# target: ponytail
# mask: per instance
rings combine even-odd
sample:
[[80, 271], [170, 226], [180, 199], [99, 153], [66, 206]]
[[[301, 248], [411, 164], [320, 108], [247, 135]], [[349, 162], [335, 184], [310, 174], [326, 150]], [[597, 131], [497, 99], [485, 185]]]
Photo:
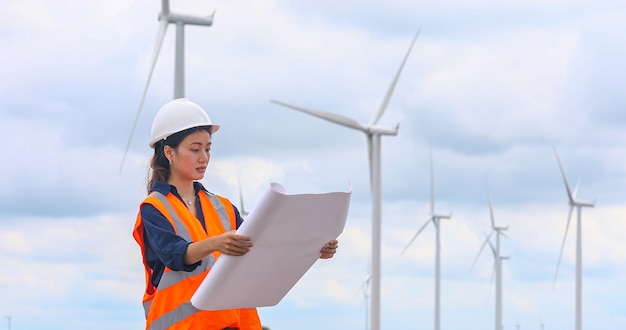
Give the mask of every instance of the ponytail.
[[165, 140], [162, 140], [155, 143], [154, 154], [151, 160], [150, 165], [149, 175], [147, 185], [147, 192], [150, 193], [153, 184], [157, 181], [168, 182], [170, 175], [170, 165], [169, 160], [165, 156], [164, 152]]

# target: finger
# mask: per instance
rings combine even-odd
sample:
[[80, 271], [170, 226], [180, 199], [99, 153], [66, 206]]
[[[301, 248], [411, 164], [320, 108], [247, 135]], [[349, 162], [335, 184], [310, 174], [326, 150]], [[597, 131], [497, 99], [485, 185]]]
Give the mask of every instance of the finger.
[[235, 240], [230, 244], [233, 246], [235, 246], [245, 248], [249, 248], [253, 246], [252, 242], [250, 241]]
[[249, 249], [238, 248], [234, 248], [234, 247], [229, 249], [225, 252], [227, 255], [240, 256], [245, 254], [250, 251], [249, 250]]
[[234, 234], [231, 237], [236, 240], [239, 241], [251, 241], [251, 238], [249, 236]]

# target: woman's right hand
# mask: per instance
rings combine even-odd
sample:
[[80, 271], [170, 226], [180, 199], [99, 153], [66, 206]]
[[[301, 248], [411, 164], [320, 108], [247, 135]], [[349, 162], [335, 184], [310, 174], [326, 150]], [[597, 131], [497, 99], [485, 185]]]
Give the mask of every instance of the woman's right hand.
[[223, 254], [235, 256], [242, 256], [249, 252], [252, 245], [250, 237], [236, 234], [234, 230], [217, 236], [212, 236], [201, 241], [189, 244], [184, 257], [185, 264], [190, 265], [195, 263], [201, 260], [213, 252], [217, 251]]
[[227, 232], [218, 236], [213, 237], [214, 241], [216, 245], [215, 249], [223, 254], [235, 256], [242, 256], [249, 252], [250, 249], [253, 245], [249, 236], [239, 235], [234, 231]]

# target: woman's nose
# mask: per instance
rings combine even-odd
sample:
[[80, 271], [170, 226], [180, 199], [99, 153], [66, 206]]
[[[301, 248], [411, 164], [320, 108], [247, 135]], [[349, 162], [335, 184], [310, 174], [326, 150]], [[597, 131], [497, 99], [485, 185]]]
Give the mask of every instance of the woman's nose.
[[210, 152], [202, 152], [200, 158], [200, 162], [204, 163], [209, 161], [210, 156]]

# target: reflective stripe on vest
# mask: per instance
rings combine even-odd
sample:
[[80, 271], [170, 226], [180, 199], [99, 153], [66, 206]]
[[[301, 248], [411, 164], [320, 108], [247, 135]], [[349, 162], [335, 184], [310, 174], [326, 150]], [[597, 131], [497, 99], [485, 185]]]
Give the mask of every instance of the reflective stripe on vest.
[[217, 196], [212, 193], [207, 193], [206, 196], [208, 197], [212, 204], [214, 208], [217, 212], [220, 219], [224, 227], [226, 232], [228, 232], [232, 230], [228, 215], [224, 207], [224, 204], [219, 200]]
[[171, 311], [160, 316], [157, 320], [153, 321], [149, 330], [159, 330], [166, 329], [173, 324], [182, 320], [200, 311], [200, 310], [194, 307], [190, 302], [186, 302], [177, 308]]

